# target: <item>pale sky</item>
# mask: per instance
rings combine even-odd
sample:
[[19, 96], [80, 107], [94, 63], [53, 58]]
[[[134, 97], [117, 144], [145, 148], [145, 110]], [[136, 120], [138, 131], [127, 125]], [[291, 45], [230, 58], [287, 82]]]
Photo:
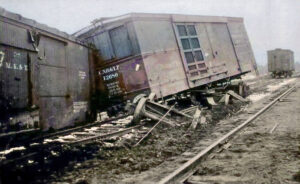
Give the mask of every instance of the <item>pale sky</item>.
[[71, 34], [84, 27], [90, 24], [91, 21], [97, 18], [104, 17], [116, 16], [132, 12], [161, 13], [175, 13], [186, 14], [207, 15], [226, 16], [243, 17], [251, 44], [258, 64], [266, 64], [267, 60], [266, 51], [275, 48], [281, 48], [290, 49], [294, 51], [296, 61], [300, 62], [300, 0], [181, 0], [89, 0], [0, 0], [0, 6], [8, 10], [22, 15], [26, 17], [59, 29]]

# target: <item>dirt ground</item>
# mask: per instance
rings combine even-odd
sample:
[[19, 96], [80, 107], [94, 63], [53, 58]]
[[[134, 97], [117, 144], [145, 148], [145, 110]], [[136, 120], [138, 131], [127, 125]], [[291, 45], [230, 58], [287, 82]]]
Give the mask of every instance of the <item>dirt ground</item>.
[[[123, 146], [109, 149], [99, 149], [94, 158], [79, 163], [75, 163], [62, 171], [56, 172], [47, 179], [47, 183], [105, 183], [145, 183], [149, 177], [156, 172], [162, 172], [172, 165], [168, 165], [178, 158], [181, 158], [181, 154], [193, 149], [202, 140], [202, 146], [209, 143], [206, 139], [214, 140], [213, 135], [223, 135], [226, 130], [224, 124], [219, 124], [219, 120], [228, 118], [239, 110], [241, 104], [235, 104], [225, 108], [221, 108], [214, 112], [208, 112], [208, 124], [199, 126], [194, 132], [188, 132], [186, 124], [179, 128], [173, 128], [161, 126], [156, 128], [152, 135], [139, 146], [134, 148], [128, 148], [136, 142], [125, 142]], [[265, 134], [269, 135], [268, 131], [274, 126], [275, 121], [264, 124], [262, 120], [263, 127], [258, 125], [259, 131], [255, 131], [258, 127], [250, 127], [249, 134], [245, 132], [245, 137], [238, 143], [235, 143], [243, 148], [236, 148], [232, 145], [228, 150], [218, 155], [216, 155], [214, 159], [203, 162], [202, 168], [195, 177], [201, 177], [199, 181], [206, 181], [206, 183], [240, 183], [245, 181], [247, 183], [277, 183], [275, 182], [270, 182], [270, 176], [277, 175], [284, 176], [280, 173], [276, 175], [275, 171], [281, 173], [281, 169], [277, 167], [276, 163], [284, 162], [287, 158], [296, 161], [290, 164], [291, 169], [289, 175], [286, 174], [290, 182], [295, 181], [298, 177], [296, 173], [300, 170], [297, 166], [300, 160], [296, 158], [300, 151], [299, 144], [299, 134], [294, 133], [282, 138], [277, 134], [282, 125], [278, 126], [276, 130], [270, 135], [274, 137], [265, 138]], [[270, 144], [273, 142], [277, 143], [281, 141], [281, 145], [291, 145], [290, 147], [283, 150], [278, 149]], [[266, 84], [260, 89], [255, 91], [259, 94], [267, 92], [270, 96], [274, 91], [268, 91]], [[265, 176], [261, 170], [255, 168], [263, 169], [267, 164], [276, 166], [276, 169], [266, 170]], [[300, 112], [299, 99], [298, 106], [289, 106], [293, 112]], [[267, 149], [272, 155], [264, 155], [267, 153], [258, 153], [263, 148]], [[263, 162], [259, 160], [261, 155], [263, 155], [262, 161], [266, 161], [269, 156], [270, 163]], [[286, 180], [282, 180], [274, 177], [274, 181], [281, 181], [286, 184]], [[244, 166], [253, 166], [253, 171], [249, 170]], [[230, 119], [228, 124], [230, 129], [233, 124]], [[260, 178], [254, 174], [256, 172], [264, 177]], [[283, 81], [278, 80], [273, 82], [275, 85]], [[283, 114], [281, 116], [283, 123], [285, 120]], [[285, 158], [289, 150], [291, 155]], [[277, 115], [270, 115], [277, 120]], [[252, 144], [254, 148], [258, 149], [252, 152]], [[299, 93], [295, 98], [300, 98], [300, 91]], [[283, 105], [291, 102], [281, 102]], [[265, 145], [264, 141], [271, 141]], [[237, 151], [229, 151], [235, 148]], [[260, 165], [256, 166], [256, 160]], [[230, 153], [227, 158], [226, 152]], [[254, 105], [252, 109], [258, 108]], [[221, 130], [216, 133], [217, 128]], [[284, 147], [278, 145], [279, 149]], [[174, 169], [178, 166], [174, 164]], [[271, 118], [269, 116], [265, 121]], [[233, 164], [239, 160], [239, 163]], [[225, 166], [232, 163], [233, 165]], [[246, 144], [242, 141], [246, 140]], [[243, 158], [247, 158], [244, 162]], [[294, 120], [299, 122], [299, 115], [298, 120]]]
[[191, 177], [189, 181], [192, 183], [200, 182], [205, 183], [287, 183], [300, 183], [300, 87], [299, 81], [297, 91], [292, 93], [281, 102], [279, 102], [245, 129], [236, 137], [228, 143], [229, 148], [219, 153], [214, 153], [214, 157], [203, 162], [199, 170], [195, 176]]
[[199, 140], [212, 132], [217, 122], [222, 119], [239, 110], [241, 105], [246, 105], [238, 102], [237, 103], [222, 108], [215, 112], [207, 111], [208, 120], [206, 126], [199, 126], [195, 131], [187, 131], [190, 124], [182, 125], [181, 127], [171, 128], [167, 126], [159, 126], [154, 130], [153, 134], [140, 145], [133, 148], [126, 147], [137, 142], [131, 142], [132, 140], [123, 144], [124, 146], [115, 148], [105, 149], [99, 149], [95, 158], [68, 167], [62, 171], [54, 173], [49, 179], [48, 181], [54, 183], [118, 183], [123, 179], [134, 176], [155, 167], [168, 160], [183, 153], [183, 152], [192, 148]]

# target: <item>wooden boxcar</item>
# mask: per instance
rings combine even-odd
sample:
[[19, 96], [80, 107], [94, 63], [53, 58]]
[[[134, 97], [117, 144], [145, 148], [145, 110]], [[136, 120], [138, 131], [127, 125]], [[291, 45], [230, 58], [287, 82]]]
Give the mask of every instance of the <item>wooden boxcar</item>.
[[220, 80], [227, 80], [238, 77], [242, 74], [249, 71], [257, 74], [256, 62], [252, 50], [244, 25], [242, 18], [188, 15], [131, 13], [123, 16], [95, 20], [92, 25], [85, 28], [73, 34], [83, 41], [94, 45], [99, 52], [100, 57], [96, 63], [96, 66], [98, 78], [96, 86], [100, 91], [104, 91], [110, 98], [121, 97], [125, 100], [131, 99], [144, 93], [155, 92], [158, 98], [165, 97], [183, 92], [187, 90], [207, 85]]
[[86, 116], [89, 111], [89, 103], [91, 90], [90, 73], [89, 52], [88, 48], [73, 37], [65, 33], [58, 30], [39, 23], [33, 20], [25, 18], [20, 15], [12, 13], [0, 8], [0, 113], [0, 119], [2, 131], [9, 131], [6, 129], [15, 125], [19, 127], [32, 127], [35, 123], [45, 130], [49, 128], [60, 128], [72, 125], [76, 122], [86, 121]]
[[294, 61], [294, 55], [293, 51], [286, 49], [274, 49], [276, 50], [271, 50], [267, 52], [268, 54], [268, 70], [271, 74], [272, 77], [276, 77], [285, 76], [283, 77], [291, 76], [294, 70], [295, 70]]

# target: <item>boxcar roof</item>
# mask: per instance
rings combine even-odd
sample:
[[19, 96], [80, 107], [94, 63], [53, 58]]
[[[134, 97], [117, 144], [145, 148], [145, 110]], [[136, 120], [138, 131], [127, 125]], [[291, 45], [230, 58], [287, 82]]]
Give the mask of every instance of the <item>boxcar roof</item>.
[[131, 13], [123, 15], [114, 17], [106, 17], [93, 20], [91, 25], [84, 28], [78, 31], [73, 34], [75, 36], [79, 36], [91, 30], [103, 25], [126, 20], [171, 20], [175, 22], [196, 22], [217, 23], [221, 23], [221, 22], [225, 23], [231, 21], [243, 22], [243, 18], [235, 17], [213, 16], [192, 15], [176, 14], [162, 14], [142, 13]]
[[36, 22], [37, 21], [27, 18], [26, 18], [19, 14], [13, 13], [4, 9], [0, 7], [0, 17], [1, 17], [8, 20], [34, 28], [38, 29], [38, 30], [52, 34], [54, 36], [62, 37], [63, 38], [81, 44], [77, 38], [73, 36], [59, 30], [55, 28], [50, 27], [44, 24]]
[[269, 52], [273, 52], [280, 51], [284, 51], [293, 52], [293, 51], [289, 49], [285, 49], [277, 48], [276, 49], [270, 50], [267, 51]]

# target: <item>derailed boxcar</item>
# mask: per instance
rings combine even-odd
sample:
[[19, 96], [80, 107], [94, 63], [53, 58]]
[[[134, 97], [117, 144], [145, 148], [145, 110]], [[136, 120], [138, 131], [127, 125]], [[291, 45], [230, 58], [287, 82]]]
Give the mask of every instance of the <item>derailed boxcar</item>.
[[72, 125], [76, 122], [80, 122], [85, 121], [89, 110], [89, 102], [91, 90], [90, 75], [89, 51], [87, 47], [79, 42], [69, 35], [34, 21], [12, 13], [0, 8], [0, 99], [0, 107], [1, 115], [0, 120], [3, 130], [14, 125], [25, 127], [31, 127], [35, 124], [39, 124], [40, 127], [45, 130], [49, 128], [60, 128]]
[[272, 77], [276, 77], [285, 76], [283, 77], [291, 76], [294, 70], [295, 70], [294, 61], [294, 55], [293, 51], [286, 49], [274, 49], [276, 50], [271, 50], [267, 52], [268, 54], [268, 70], [271, 74]]
[[98, 50], [101, 57], [96, 64], [98, 75], [98, 81], [97, 86], [100, 91], [105, 91], [111, 100], [119, 96], [123, 100], [130, 99], [134, 101], [134, 98], [145, 93], [154, 92], [158, 98], [165, 97], [185, 91], [193, 88], [197, 88], [217, 81], [235, 78], [246, 72], [251, 71], [255, 74], [257, 73], [256, 64], [248, 37], [243, 22], [242, 18], [219, 17], [169, 14], [155, 14], [133, 13], [118, 17], [95, 20], [92, 25], [81, 30], [73, 34], [84, 41], [93, 44]]

